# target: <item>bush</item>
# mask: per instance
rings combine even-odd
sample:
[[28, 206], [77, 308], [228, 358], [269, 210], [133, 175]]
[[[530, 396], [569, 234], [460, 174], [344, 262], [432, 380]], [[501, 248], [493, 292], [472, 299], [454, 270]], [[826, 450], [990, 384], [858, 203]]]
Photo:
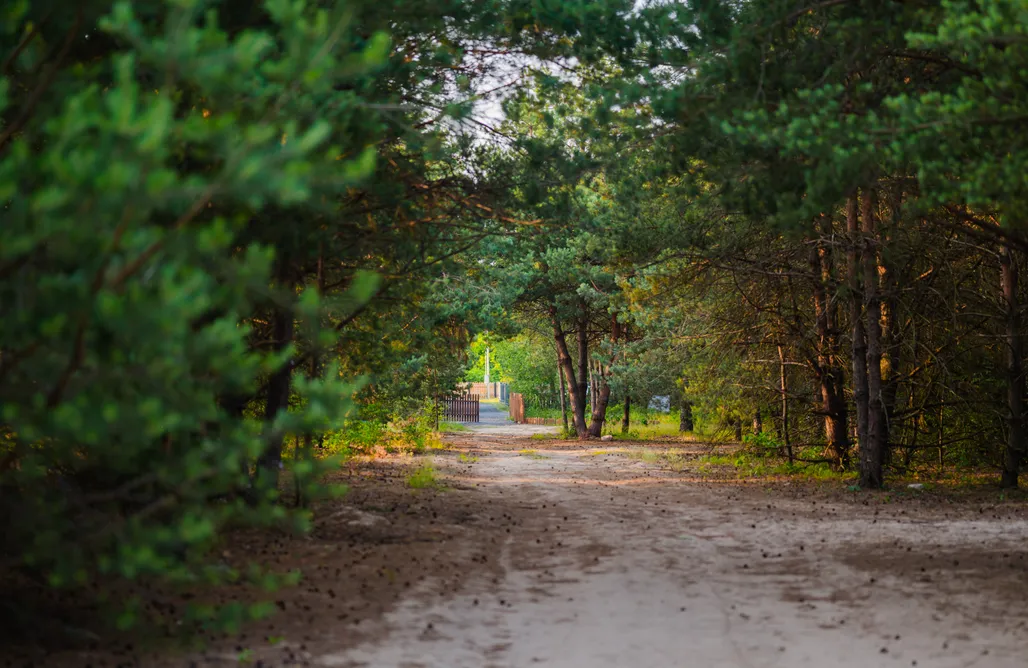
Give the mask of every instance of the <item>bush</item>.
[[763, 457], [781, 455], [784, 450], [784, 445], [775, 435], [766, 431], [756, 433], [752, 433], [744, 435], [742, 441], [744, 445], [752, 454]]
[[437, 417], [434, 401], [424, 398], [408, 398], [387, 404], [377, 403], [362, 406], [360, 410], [361, 419], [347, 420], [342, 428], [326, 435], [321, 446], [321, 456], [332, 456], [369, 455], [380, 449], [387, 452], [421, 452], [436, 444], [435, 426]]
[[[332, 367], [318, 381], [295, 380], [304, 408], [280, 412], [272, 422], [256, 423], [225, 407], [228, 398], [255, 395], [262, 380], [284, 368], [296, 352], [291, 345], [274, 353], [250, 349], [245, 320], [268, 295], [275, 254], [243, 233], [250, 221], [270, 216], [295, 228], [316, 184], [326, 192], [352, 186], [374, 166], [366, 158], [339, 161], [353, 146], [322, 147], [333, 128], [310, 98], [339, 90], [344, 63], [348, 78], [364, 76], [376, 58], [325, 44], [356, 44], [333, 32], [338, 21], [304, 3], [267, 2], [257, 27], [240, 28], [248, 19], [227, 3], [150, 1], [79, 3], [75, 11], [50, 12], [45, 3], [17, 2], [0, 10], [0, 53], [17, 55], [0, 77], [0, 200], [5, 208], [0, 260], [0, 526], [4, 538], [0, 559], [34, 582], [53, 587], [76, 587], [113, 578], [181, 583], [218, 582], [238, 577], [231, 569], [209, 568], [208, 555], [224, 529], [234, 525], [305, 524], [305, 517], [276, 504], [277, 488], [250, 495], [249, 464], [285, 433], [306, 433], [338, 424], [354, 388], [342, 385]], [[308, 291], [293, 313], [295, 290], [288, 290], [283, 311], [313, 331], [318, 300]], [[52, 62], [40, 61], [65, 40], [69, 46]], [[311, 462], [296, 463], [298, 477], [310, 477]], [[307, 71], [320, 48], [318, 77]]]

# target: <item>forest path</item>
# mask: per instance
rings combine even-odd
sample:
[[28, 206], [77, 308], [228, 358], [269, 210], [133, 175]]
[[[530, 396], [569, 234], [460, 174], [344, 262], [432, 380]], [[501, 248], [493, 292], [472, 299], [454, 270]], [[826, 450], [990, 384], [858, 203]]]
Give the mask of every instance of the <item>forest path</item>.
[[1024, 505], [990, 506], [919, 501], [914, 494], [892, 499], [836, 490], [828, 493], [803, 485], [718, 482], [697, 476], [690, 460], [679, 472], [663, 471], [628, 452], [478, 432], [450, 437], [456, 452], [435, 457], [455, 497], [482, 498], [476, 516], [492, 528], [488, 540], [475, 533], [446, 547], [490, 568], [485, 578], [468, 567], [459, 594], [421, 585], [376, 623], [376, 631], [352, 648], [311, 657], [316, 666], [384, 668], [665, 667], [727, 668], [916, 666], [938, 668], [1022, 668], [1028, 639], [1028, 528]]

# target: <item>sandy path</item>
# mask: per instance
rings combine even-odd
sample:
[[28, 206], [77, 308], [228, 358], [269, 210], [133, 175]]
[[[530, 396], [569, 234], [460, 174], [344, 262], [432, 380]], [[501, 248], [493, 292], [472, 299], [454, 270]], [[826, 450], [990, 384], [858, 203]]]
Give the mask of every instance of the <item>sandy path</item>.
[[[378, 623], [377, 632], [356, 647], [312, 657], [314, 665], [344, 667], [520, 668], [525, 666], [755, 668], [814, 666], [819, 668], [893, 666], [1024, 668], [1028, 643], [1028, 525], [1022, 505], [1000, 508], [881, 503], [881, 496], [843, 501], [769, 491], [755, 485], [723, 485], [685, 480], [637, 460], [596, 450], [543, 450], [535, 440], [511, 444], [501, 426], [495, 432], [464, 435], [462, 444], [477, 449], [477, 462], [457, 468], [455, 455], [435, 458], [456, 484], [486, 494], [509, 522], [506, 531], [497, 527], [491, 552], [501, 575], [449, 596], [410, 594]], [[455, 550], [476, 550], [476, 545], [456, 545]], [[483, 516], [493, 512], [492, 502], [482, 507]], [[518, 453], [524, 447], [537, 447], [538, 453]]]

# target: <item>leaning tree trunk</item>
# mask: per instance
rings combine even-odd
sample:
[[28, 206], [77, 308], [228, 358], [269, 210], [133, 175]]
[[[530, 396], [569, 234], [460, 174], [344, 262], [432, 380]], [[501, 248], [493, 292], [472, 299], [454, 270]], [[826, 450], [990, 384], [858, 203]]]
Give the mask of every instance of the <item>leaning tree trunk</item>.
[[847, 251], [847, 275], [850, 294], [850, 316], [852, 331], [853, 396], [856, 407], [856, 434], [860, 456], [860, 486], [874, 486], [869, 484], [867, 471], [873, 468], [873, 460], [870, 456], [868, 437], [869, 399], [867, 364], [867, 346], [862, 309], [863, 303], [860, 276], [860, 252], [861, 244], [856, 195], [851, 195], [847, 200], [846, 208], [847, 230], [849, 237], [849, 243]]
[[1018, 294], [1018, 274], [1016, 262], [1009, 246], [1004, 246], [1001, 250], [1001, 285], [1005, 311], [1007, 361], [1006, 365], [1007, 385], [1008, 440], [1005, 448], [1001, 486], [1007, 488], [1017, 488], [1021, 462], [1025, 451], [1024, 406], [1024, 382]]
[[866, 354], [867, 388], [868, 395], [867, 436], [866, 448], [862, 448], [860, 480], [861, 487], [878, 489], [884, 485], [883, 466], [888, 445], [884, 439], [887, 434], [884, 427], [886, 419], [883, 401], [881, 365], [882, 359], [881, 336], [881, 304], [878, 292], [878, 268], [876, 248], [877, 227], [875, 190], [868, 188], [863, 194], [861, 212], [864, 233], [863, 264], [863, 294], [867, 321], [866, 332], [867, 349]]
[[554, 332], [554, 337], [558, 352], [560, 364], [568, 381], [568, 390], [571, 396], [573, 422], [577, 436], [584, 439], [587, 435], [587, 426], [585, 420], [585, 388], [582, 383], [575, 384], [575, 370], [567, 343], [566, 335], [561, 326], [555, 307], [550, 307], [550, 317]]

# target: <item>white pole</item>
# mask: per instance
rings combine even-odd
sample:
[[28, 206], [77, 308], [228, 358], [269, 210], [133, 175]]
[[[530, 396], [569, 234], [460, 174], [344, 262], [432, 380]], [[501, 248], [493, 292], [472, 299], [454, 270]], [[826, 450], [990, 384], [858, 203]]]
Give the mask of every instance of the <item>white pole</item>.
[[486, 386], [485, 390], [486, 398], [489, 398], [490, 394], [489, 388], [490, 378], [490, 352], [488, 346], [485, 352], [485, 359], [484, 382]]

